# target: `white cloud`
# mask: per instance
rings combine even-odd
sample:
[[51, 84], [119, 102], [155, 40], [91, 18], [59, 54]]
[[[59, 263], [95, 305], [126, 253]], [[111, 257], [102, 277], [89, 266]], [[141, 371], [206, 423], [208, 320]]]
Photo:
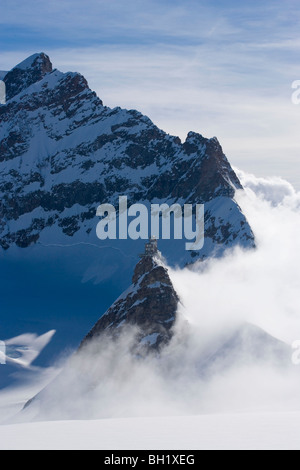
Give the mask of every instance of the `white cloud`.
[[184, 271], [174, 272], [175, 287], [186, 297], [186, 307], [189, 317], [198, 324], [208, 323], [208, 328], [214, 329], [215, 325], [219, 325], [240, 318], [260, 326], [278, 338], [290, 344], [300, 336], [300, 317], [298, 297], [300, 286], [298, 271], [300, 260], [300, 196], [287, 181], [277, 178], [260, 178], [237, 171], [246, 192], [238, 192], [236, 198], [247, 218], [256, 238], [257, 250], [243, 252], [238, 249], [221, 260], [213, 260], [205, 264], [206, 270], [200, 265], [200, 276], [197, 271], [189, 275]]
[[283, 179], [278, 177], [260, 178], [252, 174], [248, 174], [237, 169], [236, 170], [237, 176], [239, 177], [244, 187], [244, 188], [252, 190], [256, 195], [265, 200], [269, 202], [274, 206], [277, 206], [282, 203], [282, 204], [287, 205], [289, 201], [293, 201], [298, 204], [300, 194], [296, 192], [293, 186], [287, 181]]
[[24, 368], [30, 368], [32, 364], [51, 340], [55, 333], [55, 330], [52, 330], [40, 336], [33, 334], [28, 333], [9, 339], [4, 342], [6, 347], [6, 357], [7, 363], [11, 364], [18, 365]]

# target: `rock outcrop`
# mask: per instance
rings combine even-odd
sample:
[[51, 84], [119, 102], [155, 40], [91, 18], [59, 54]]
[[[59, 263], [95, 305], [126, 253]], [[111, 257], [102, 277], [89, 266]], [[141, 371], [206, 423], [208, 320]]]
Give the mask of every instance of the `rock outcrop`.
[[147, 350], [151, 349], [156, 351], [168, 343], [172, 336], [172, 328], [174, 325], [179, 301], [179, 297], [175, 291], [166, 268], [163, 264], [159, 251], [152, 254], [144, 254], [136, 266], [132, 280], [132, 284], [114, 303], [95, 325], [83, 341], [80, 348], [97, 338], [101, 339], [101, 335], [105, 334], [113, 338], [117, 338], [124, 329], [130, 326], [136, 327], [136, 344]]

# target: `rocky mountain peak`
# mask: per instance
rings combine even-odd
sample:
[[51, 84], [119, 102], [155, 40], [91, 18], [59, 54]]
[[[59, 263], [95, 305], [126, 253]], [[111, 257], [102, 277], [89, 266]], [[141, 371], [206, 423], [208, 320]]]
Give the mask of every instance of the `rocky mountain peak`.
[[117, 338], [123, 329], [129, 326], [137, 327], [137, 346], [139, 350], [152, 350], [157, 351], [171, 339], [172, 335], [172, 328], [176, 320], [177, 309], [179, 302], [179, 298], [173, 286], [166, 267], [163, 264], [160, 254], [157, 250], [149, 253], [148, 249], [149, 245], [153, 244], [153, 238], [146, 245], [145, 253], [140, 255], [141, 259], [136, 266], [133, 278], [133, 284], [123, 293], [100, 319], [82, 342], [81, 347], [98, 337], [104, 334]]
[[[126, 195], [132, 204], [143, 201], [150, 204], [154, 201], [160, 204], [205, 204], [205, 242], [202, 252], [186, 251], [185, 240], [174, 240], [162, 241], [162, 248], [170, 266], [183, 265], [212, 256], [222, 255], [226, 249], [238, 245], [249, 248], [254, 246], [254, 237], [248, 222], [234, 198], [236, 189], [243, 189], [239, 181], [216, 138], [209, 139], [190, 131], [185, 142], [160, 130], [150, 119], [137, 111], [106, 107], [96, 94], [89, 87], [85, 78], [77, 73], [63, 73], [52, 67], [49, 57], [42, 53], [30, 57], [6, 74], [7, 104], [0, 108], [0, 249], [8, 250], [15, 247], [26, 248], [38, 244], [46, 245], [99, 244], [96, 234], [96, 210], [99, 204], [106, 203], [117, 204], [120, 196]], [[116, 266], [114, 273], [119, 272], [120, 263], [112, 263], [116, 247], [126, 265], [127, 247], [119, 240], [108, 240], [107, 265]], [[138, 254], [132, 246], [131, 259]], [[133, 261], [126, 275], [131, 273]]]
[[6, 75], [4, 79], [6, 86], [7, 99], [11, 99], [18, 94], [30, 86], [39, 81], [43, 79], [47, 73], [51, 73], [53, 69], [50, 59], [46, 54], [42, 53], [38, 53], [31, 56], [26, 59], [22, 62], [16, 66], [9, 72]]

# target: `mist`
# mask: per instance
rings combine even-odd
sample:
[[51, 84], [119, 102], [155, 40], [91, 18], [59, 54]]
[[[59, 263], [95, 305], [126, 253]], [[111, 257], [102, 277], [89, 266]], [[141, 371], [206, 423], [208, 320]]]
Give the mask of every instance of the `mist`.
[[236, 199], [248, 219], [254, 233], [257, 246], [255, 250], [234, 249], [221, 259], [212, 259], [181, 270], [168, 270], [181, 301], [173, 338], [161, 354], [139, 359], [130, 353], [136, 331], [128, 330], [116, 341], [104, 337], [91, 343], [78, 353], [66, 359], [62, 373], [34, 399], [30, 406], [15, 418], [20, 421], [70, 419], [85, 419], [190, 415], [221, 412], [284, 411], [299, 411], [300, 369], [292, 363], [292, 343], [300, 338], [299, 279], [300, 253], [300, 196], [289, 183], [279, 178], [257, 178], [237, 170], [245, 191], [237, 192]]

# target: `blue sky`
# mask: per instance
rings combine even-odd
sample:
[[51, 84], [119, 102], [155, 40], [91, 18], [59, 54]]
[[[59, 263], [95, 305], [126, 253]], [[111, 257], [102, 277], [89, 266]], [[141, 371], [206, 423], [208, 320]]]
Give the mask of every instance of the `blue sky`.
[[43, 51], [49, 54], [55, 67], [63, 71], [80, 71], [107, 105], [138, 109], [149, 116], [155, 123], [171, 134], [178, 134], [183, 140], [190, 129], [209, 137], [216, 134], [232, 163], [242, 169], [266, 176], [275, 174], [290, 179], [300, 190], [300, 107], [291, 103], [291, 83], [300, 78], [300, 0], [274, 0], [241, 2], [234, 0], [188, 0], [182, 1], [170, 0], [125, 0], [52, 1], [48, 3], [38, 0], [1, 0], [0, 31], [1, 50], [0, 59], [0, 70], [8, 70], [30, 54]]

